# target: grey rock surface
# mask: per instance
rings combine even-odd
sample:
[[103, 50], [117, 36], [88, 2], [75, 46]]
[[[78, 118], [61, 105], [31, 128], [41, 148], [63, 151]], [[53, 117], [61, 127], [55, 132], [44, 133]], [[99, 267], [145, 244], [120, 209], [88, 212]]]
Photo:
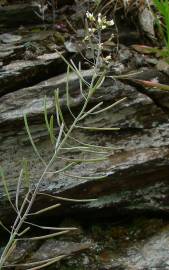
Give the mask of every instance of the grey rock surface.
[[[168, 212], [168, 188], [169, 164], [168, 147], [169, 143], [168, 138], [168, 116], [160, 107], [155, 104], [151, 98], [135, 89], [133, 86], [127, 85], [122, 82], [116, 80], [106, 79], [102, 86], [91, 100], [91, 105], [96, 105], [101, 99], [104, 103], [104, 107], [122, 98], [127, 97], [124, 101], [110, 109], [100, 114], [91, 115], [82, 121], [82, 126], [109, 127], [120, 127], [121, 131], [96, 131], [84, 130], [78, 127], [73, 133], [73, 137], [88, 143], [100, 145], [107, 156], [105, 160], [94, 164], [88, 163], [77, 164], [67, 171], [67, 174], [61, 173], [56, 177], [54, 173], [50, 173], [44, 180], [40, 188], [41, 192], [57, 195], [63, 195], [67, 197], [79, 199], [90, 198], [98, 198], [98, 200], [87, 204], [79, 204], [71, 206], [63, 203], [61, 208], [57, 212], [58, 214], [65, 211], [72, 211], [76, 209], [75, 211], [87, 212], [88, 210], [94, 212], [98, 209], [113, 209], [118, 212], [143, 211]], [[11, 194], [15, 195], [17, 178], [18, 178], [22, 157], [26, 158], [30, 162], [31, 174], [31, 179], [38, 179], [43, 169], [43, 165], [39, 161], [30, 144], [24, 128], [23, 117], [25, 112], [27, 115], [31, 132], [37, 146], [44, 160], [49, 160], [52, 154], [52, 147], [47, 130], [44, 125], [44, 97], [46, 94], [46, 99], [47, 109], [50, 114], [54, 112], [55, 108], [54, 99], [54, 89], [59, 88], [61, 108], [62, 108], [66, 122], [70, 124], [72, 120], [66, 105], [66, 75], [62, 75], [50, 79], [34, 86], [22, 89], [5, 95], [1, 97], [0, 111], [1, 137], [2, 142], [1, 147], [1, 156], [2, 164], [8, 179], [8, 183]], [[79, 91], [79, 84], [78, 77], [72, 74], [69, 81], [70, 93], [70, 108], [76, 112], [80, 108], [83, 99]], [[52, 171], [62, 167], [66, 161], [64, 158], [72, 160], [82, 158], [86, 159], [98, 157], [98, 155], [74, 151], [64, 150], [62, 153], [63, 160], [59, 160], [53, 164]], [[38, 196], [35, 208], [36, 210], [40, 206], [48, 204], [43, 196]], [[93, 71], [84, 71], [84, 78], [90, 80], [90, 73]], [[1, 203], [3, 206], [3, 189], [1, 184]], [[2, 206], [2, 218], [5, 213]], [[56, 134], [59, 131], [56, 125]], [[106, 150], [105, 146], [111, 148]], [[104, 155], [99, 154], [99, 158]], [[11, 131], [7, 128], [12, 127]]]
[[[163, 92], [158, 89], [147, 89], [136, 82], [132, 79], [153, 80], [168, 84], [167, 66], [162, 63], [159, 67], [155, 56], [140, 54], [124, 44], [120, 44], [117, 59], [112, 60], [109, 72], [104, 82], [97, 90], [87, 106], [86, 112], [102, 101], [101, 114], [91, 113], [80, 121], [72, 133], [72, 137], [61, 151], [59, 156], [53, 163], [41, 182], [37, 196], [27, 220], [36, 224], [31, 224], [31, 236], [37, 235], [37, 229], [39, 236], [54, 232], [50, 226], [58, 226], [61, 220], [67, 218], [78, 218], [85, 224], [85, 228], [79, 233], [75, 231], [56, 239], [29, 241], [18, 241], [17, 246], [12, 256], [8, 258], [8, 265], [24, 263], [35, 263], [42, 260], [48, 260], [55, 256], [65, 255], [63, 262], [55, 263], [52, 269], [67, 270], [109, 270], [116, 269], [129, 270], [133, 269], [144, 270], [165, 270], [169, 269], [168, 223], [158, 218], [146, 221], [132, 221], [131, 217], [139, 217], [143, 214], [153, 216], [168, 216], [169, 206], [169, 92]], [[72, 114], [77, 115], [84, 103], [84, 97], [80, 89], [79, 78], [73, 71], [69, 75], [69, 107], [67, 100], [67, 74], [65, 74], [67, 67], [59, 54], [58, 49], [69, 60], [72, 56], [75, 62], [80, 58], [72, 43], [67, 40], [67, 30], [64, 24], [61, 34], [55, 30], [61, 26], [55, 24], [56, 29], [46, 29], [41, 25], [33, 7], [29, 4], [20, 6], [18, 10], [15, 5], [0, 8], [0, 22], [2, 29], [0, 36], [0, 165], [3, 169], [11, 200], [15, 203], [19, 176], [24, 160], [28, 161], [31, 190], [35, 188], [44, 170], [44, 165], [35, 153], [28, 137], [23, 118], [26, 113], [32, 138], [43, 160], [48, 163], [55, 151], [47, 128], [45, 124], [44, 105], [45, 99], [48, 119], [53, 115], [54, 134], [57, 139], [59, 128], [56, 118], [56, 101], [53, 95], [58, 88], [61, 108], [66, 125], [70, 127], [73, 121]], [[15, 217], [15, 213], [8, 202], [3, 183], [0, 178], [0, 219], [9, 229]], [[83, 76], [86, 82], [82, 84], [84, 96], [86, 93], [86, 85], [91, 81], [93, 70], [83, 70]], [[61, 207], [42, 213], [36, 218], [36, 212], [59, 202]], [[28, 188], [24, 182], [20, 185], [19, 206], [24, 198]], [[125, 224], [112, 224], [110, 220], [115, 220], [118, 216]], [[72, 166], [66, 171], [55, 172], [72, 162]], [[129, 45], [133, 42], [124, 27], [124, 34], [123, 41], [128, 35]], [[59, 7], [68, 4], [72, 4], [72, 1], [58, 1]], [[92, 224], [98, 220], [107, 221], [97, 227]], [[115, 48], [113, 42], [104, 52], [108, 53]], [[91, 152], [85, 150], [84, 144], [92, 144]], [[115, 102], [119, 103], [107, 110], [103, 109]], [[15, 266], [15, 269], [26, 269], [26, 265]], [[83, 142], [81, 149], [76, 148], [79, 141]], [[101, 159], [97, 162], [86, 162], [95, 159]], [[44, 232], [43, 224], [49, 226]], [[25, 25], [22, 19], [25, 13]], [[70, 52], [65, 54], [65, 47]], [[146, 32], [145, 19], [143, 27]], [[148, 32], [153, 34], [151, 27]], [[22, 21], [24, 26], [19, 27]], [[22, 12], [22, 18], [18, 15]], [[136, 38], [140, 38], [137, 32]], [[105, 128], [116, 128], [111, 130]], [[131, 79], [130, 74], [134, 74]]]

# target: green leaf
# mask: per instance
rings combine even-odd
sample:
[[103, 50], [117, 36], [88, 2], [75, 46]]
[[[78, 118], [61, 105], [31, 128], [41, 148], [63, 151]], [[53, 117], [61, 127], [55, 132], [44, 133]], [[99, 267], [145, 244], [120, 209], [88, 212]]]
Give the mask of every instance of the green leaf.
[[51, 115], [50, 120], [50, 125], [49, 123], [50, 127], [50, 138], [53, 145], [55, 142], [54, 129], [54, 117], [55, 116]]
[[64, 120], [60, 105], [59, 96], [59, 90], [57, 90], [59, 89], [55, 90], [55, 104], [57, 116], [58, 125], [61, 126], [61, 122], [64, 123]]
[[27, 119], [27, 115], [25, 113], [24, 116], [24, 121], [26, 130], [29, 137], [29, 139], [36, 154], [45, 166], [46, 166], [46, 163], [41, 156], [33, 140], [29, 127]]
[[23, 160], [23, 180], [25, 187], [29, 189], [30, 185], [30, 175], [29, 168], [29, 164], [28, 160], [24, 159]]
[[0, 174], [4, 188], [5, 193], [10, 203], [11, 203], [11, 199], [9, 191], [7, 184], [7, 182], [5, 178], [4, 172], [1, 166], [0, 167]]

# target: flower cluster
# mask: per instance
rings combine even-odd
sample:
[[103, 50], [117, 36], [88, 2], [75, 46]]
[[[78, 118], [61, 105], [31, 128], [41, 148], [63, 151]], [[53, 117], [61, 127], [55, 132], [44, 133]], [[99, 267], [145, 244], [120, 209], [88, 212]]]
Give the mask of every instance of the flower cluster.
[[[110, 36], [107, 40], [107, 34], [106, 36], [106, 40], [103, 31], [114, 25], [114, 19], [110, 20], [106, 18], [108, 17], [101, 15], [103, 14], [99, 13], [96, 16], [92, 13], [88, 11], [86, 13], [87, 22], [86, 25], [86, 35], [83, 40], [85, 45], [86, 45], [87, 50], [86, 51], [87, 58], [89, 58], [91, 64], [91, 58], [93, 61], [93, 65], [99, 67], [110, 64], [112, 60], [112, 54], [106, 55], [107, 54], [104, 49], [104, 45], [106, 41], [110, 42], [114, 36], [111, 29], [108, 33]], [[91, 49], [90, 51], [89, 53], [89, 49]]]
[[97, 19], [94, 17], [93, 13], [91, 13], [88, 11], [87, 10], [86, 15], [87, 19], [91, 22], [94, 22], [97, 28], [98, 28], [102, 30], [106, 29], [107, 27], [112, 26], [114, 25], [114, 21], [113, 19], [111, 20], [107, 20], [106, 16], [102, 16], [101, 13], [98, 14]]

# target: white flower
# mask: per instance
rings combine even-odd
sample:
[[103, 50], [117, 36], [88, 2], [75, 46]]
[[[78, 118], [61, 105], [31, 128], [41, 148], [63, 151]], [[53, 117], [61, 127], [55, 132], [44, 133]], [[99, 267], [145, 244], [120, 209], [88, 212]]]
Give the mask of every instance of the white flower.
[[89, 33], [94, 33], [96, 30], [96, 28], [88, 28]]
[[107, 21], [107, 25], [109, 26], [113, 26], [114, 24], [114, 20], [113, 19], [109, 21]]
[[89, 40], [89, 36], [84, 36], [86, 37], [82, 40], [84, 41], [88, 41]]
[[98, 44], [98, 48], [101, 49], [103, 49], [103, 43], [99, 43], [101, 44]]
[[104, 63], [109, 63], [110, 62], [112, 58], [111, 55], [109, 55], [104, 58], [102, 59], [106, 62]]
[[111, 60], [111, 55], [109, 55], [105, 57], [105, 60], [108, 60], [106, 61]]
[[99, 13], [98, 16], [98, 23], [100, 27], [102, 23], [101, 13]]
[[91, 21], [95, 21], [95, 19], [93, 13], [90, 13], [88, 10], [86, 13], [86, 17]]
[[106, 29], [107, 26], [106, 25], [102, 25], [101, 28], [101, 29], [105, 30], [103, 29]]
[[113, 19], [109, 21], [107, 20], [106, 16], [102, 16], [100, 12], [98, 15], [98, 17], [97, 21], [99, 28], [104, 30], [105, 29], [109, 26], [115, 25], [114, 24], [114, 20]]

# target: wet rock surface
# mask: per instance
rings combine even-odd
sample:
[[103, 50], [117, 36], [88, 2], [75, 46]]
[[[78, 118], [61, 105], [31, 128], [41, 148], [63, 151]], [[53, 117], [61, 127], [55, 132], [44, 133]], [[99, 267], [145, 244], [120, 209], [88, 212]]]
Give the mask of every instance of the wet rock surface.
[[[93, 152], [89, 153], [75, 149], [71, 150], [65, 149], [61, 151], [61, 159], [57, 159], [51, 167], [51, 172], [45, 176], [32, 209], [32, 213], [56, 203], [61, 203], [60, 207], [42, 214], [39, 219], [32, 217], [33, 222], [39, 222], [39, 226], [48, 220], [51, 226], [66, 217], [80, 218], [82, 224], [78, 230], [67, 235], [41, 241], [18, 241], [15, 253], [8, 261], [9, 269], [27, 269], [26, 263], [34, 263], [58, 256], [65, 256], [61, 262], [55, 262], [50, 269], [70, 270], [93, 269], [91, 270], [132, 269], [164, 269], [169, 270], [168, 221], [158, 217], [150, 219], [143, 217], [137, 220], [138, 215], [159, 215], [167, 217], [169, 208], [169, 108], [168, 104], [169, 92], [156, 89], [148, 89], [135, 82], [134, 79], [149, 80], [155, 80], [161, 83], [169, 84], [168, 75], [166, 66], [158, 66], [156, 56], [136, 51], [132, 46], [128, 46], [128, 41], [123, 36], [123, 44], [119, 45], [118, 55], [113, 59], [108, 76], [92, 98], [87, 109], [102, 101], [102, 109], [124, 98], [124, 100], [110, 109], [99, 114], [91, 114], [86, 118], [82, 119], [80, 127], [75, 129], [72, 134], [73, 138], [89, 144], [100, 146], [100, 155], [95, 153], [96, 148], [92, 147]], [[60, 102], [66, 124], [70, 126], [73, 120], [69, 110], [76, 116], [84, 101], [79, 85], [79, 78], [73, 71], [69, 75], [69, 109], [67, 105], [66, 92], [67, 80], [66, 67], [60, 53], [68, 59], [80, 59], [75, 42], [70, 41], [67, 29], [61, 23], [56, 25], [54, 29], [48, 25], [44, 28], [40, 23], [38, 17], [29, 16], [33, 6], [26, 4], [24, 11], [28, 13], [21, 27], [19, 16], [14, 23], [13, 12], [22, 12], [13, 6], [0, 7], [0, 22], [3, 26], [0, 35], [0, 164], [3, 168], [12, 200], [15, 201], [18, 177], [24, 159], [29, 160], [30, 177], [33, 188], [45, 167], [34, 152], [26, 131], [23, 116], [27, 115], [32, 137], [43, 159], [48, 163], [54, 151], [45, 123], [44, 114], [44, 97], [46, 96], [46, 108], [49, 115], [55, 114], [55, 105], [54, 90], [59, 89]], [[9, 205], [2, 181], [0, 181], [0, 220], [9, 227], [14, 219], [15, 214]], [[75, 164], [65, 172], [61, 172], [56, 176], [54, 172], [66, 165], [68, 161], [102, 158], [106, 157], [99, 162]], [[84, 79], [90, 83], [93, 69], [82, 71]], [[94, 127], [99, 128], [120, 128], [120, 130], [88, 130], [81, 127]], [[20, 199], [24, 198], [27, 187], [21, 186]], [[54, 122], [54, 131], [57, 136], [59, 131], [58, 125]], [[72, 201], [86, 199], [97, 199], [90, 202]], [[77, 145], [72, 138], [69, 142], [72, 147]], [[132, 78], [123, 78], [124, 74], [132, 74]], [[65, 201], [55, 196], [60, 196], [70, 199]], [[9, 17], [1, 14], [5, 9]], [[114, 50], [113, 44], [106, 51]], [[119, 220], [119, 224], [114, 224], [113, 220]], [[62, 12], [65, 4], [60, 3]], [[149, 35], [153, 31], [150, 24]], [[86, 88], [84, 83], [83, 88], [85, 94]], [[12, 264], [19, 264], [15, 268]], [[10, 25], [5, 25], [7, 20]], [[102, 223], [105, 218], [107, 223]]]

